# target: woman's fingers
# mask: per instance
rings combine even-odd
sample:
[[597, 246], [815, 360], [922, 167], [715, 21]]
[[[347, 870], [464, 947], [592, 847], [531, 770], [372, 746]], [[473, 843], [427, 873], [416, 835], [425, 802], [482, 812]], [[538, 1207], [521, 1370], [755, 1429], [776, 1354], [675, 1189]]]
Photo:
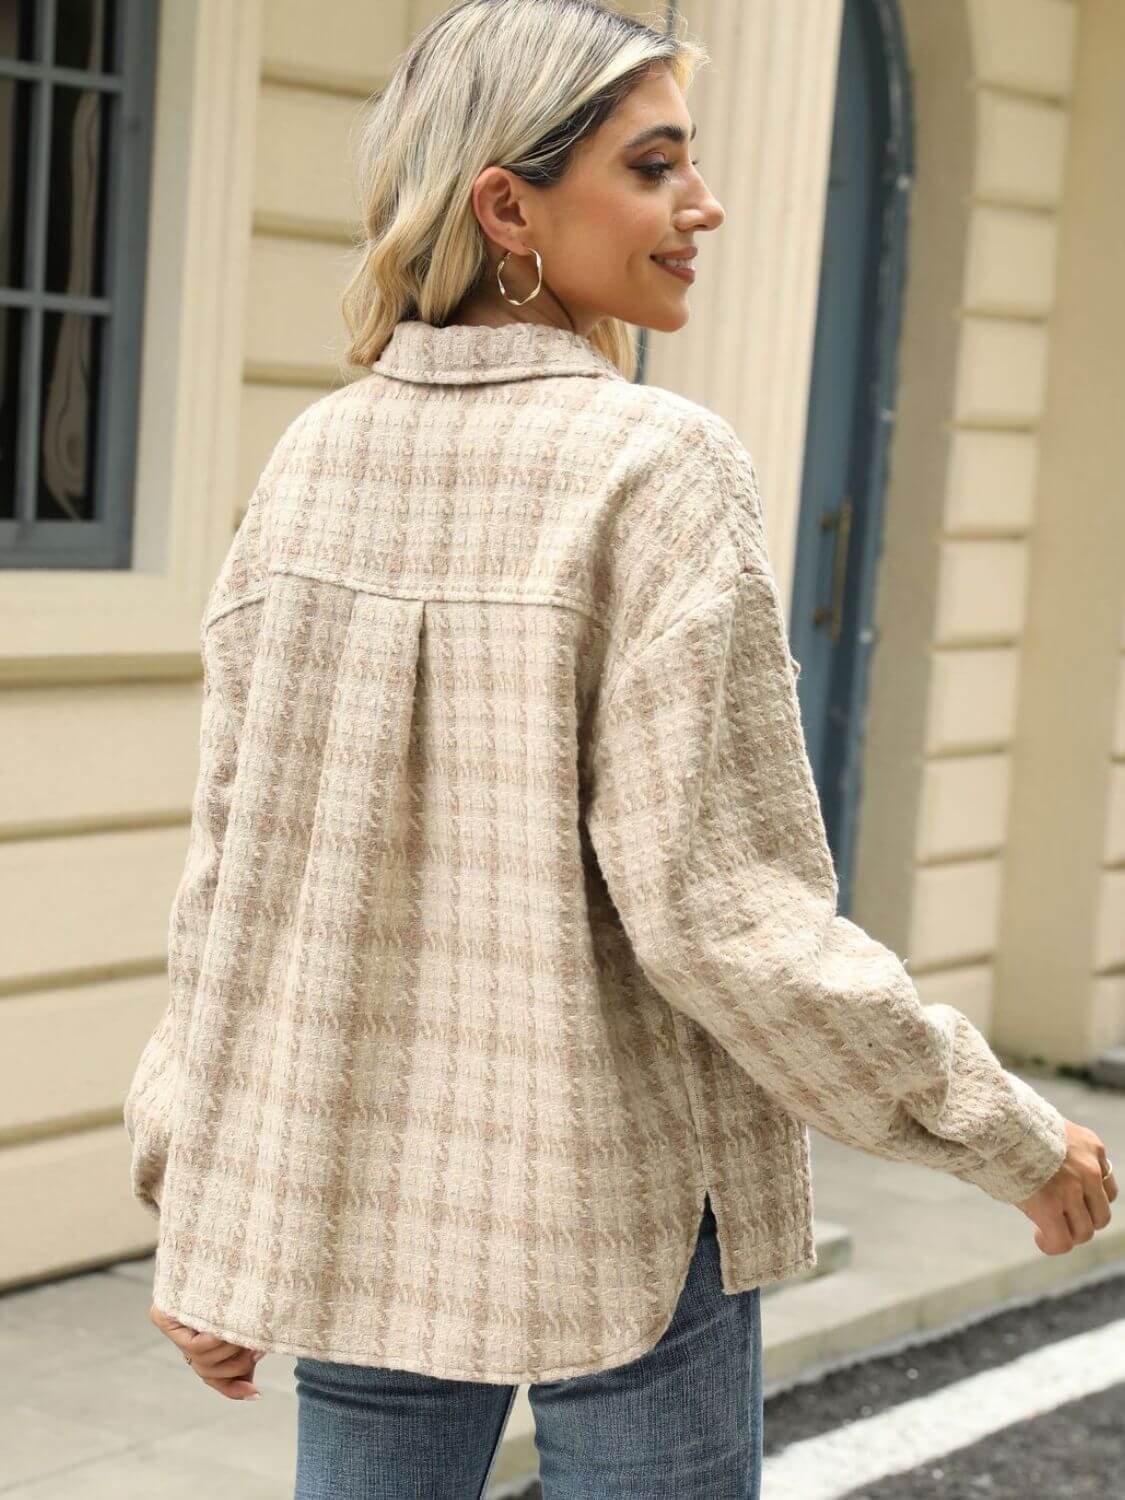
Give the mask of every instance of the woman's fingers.
[[1105, 1181], [1094, 1184], [1086, 1191], [1085, 1200], [1089, 1215], [1095, 1229], [1099, 1230], [1105, 1228], [1111, 1220], [1110, 1202]]
[[247, 1352], [243, 1346], [217, 1338], [211, 1335], [195, 1334], [183, 1347], [192, 1357], [193, 1363], [198, 1364], [205, 1362], [209, 1364], [240, 1355]]
[[1094, 1237], [1095, 1229], [1086, 1196], [1084, 1195], [1066, 1204], [1064, 1211], [1069, 1225], [1073, 1243], [1078, 1244], [1086, 1243]]
[[208, 1333], [196, 1330], [166, 1314], [154, 1304], [150, 1309], [150, 1319], [190, 1360], [193, 1371], [204, 1383], [231, 1399], [255, 1399], [260, 1393], [247, 1376], [252, 1375], [257, 1361], [261, 1356], [258, 1352]]
[[252, 1352], [243, 1349], [238, 1356], [231, 1358], [211, 1358], [193, 1359], [193, 1368], [202, 1381], [230, 1399], [251, 1399], [260, 1393], [250, 1377], [254, 1374], [255, 1362]]
[[202, 1377], [205, 1383], [229, 1399], [242, 1400], [254, 1400], [260, 1398], [260, 1391], [248, 1380], [242, 1379], [228, 1380], [206, 1377]]
[[1045, 1255], [1057, 1255], [1066, 1253], [1073, 1248], [1073, 1241], [1066, 1216], [1062, 1213], [1051, 1214], [1046, 1225], [1040, 1223], [1034, 1238], [1037, 1246]]
[[1111, 1171], [1107, 1172], [1110, 1162], [1106, 1145], [1096, 1133], [1072, 1121], [1066, 1121], [1067, 1156], [1053, 1177], [1031, 1196], [1016, 1205], [1038, 1226], [1034, 1242], [1045, 1255], [1065, 1254], [1079, 1244], [1088, 1243], [1097, 1231], [1106, 1227], [1111, 1218], [1110, 1205], [1117, 1196], [1116, 1175]]
[[196, 1330], [165, 1313], [154, 1305], [150, 1309], [150, 1318], [170, 1340], [192, 1357], [192, 1363], [197, 1364], [230, 1358], [248, 1352], [244, 1346], [203, 1331]]
[[217, 1352], [200, 1356], [192, 1355], [192, 1365], [201, 1375], [227, 1377], [253, 1374], [254, 1366], [253, 1355], [247, 1350], [239, 1350], [232, 1354], [222, 1355]]

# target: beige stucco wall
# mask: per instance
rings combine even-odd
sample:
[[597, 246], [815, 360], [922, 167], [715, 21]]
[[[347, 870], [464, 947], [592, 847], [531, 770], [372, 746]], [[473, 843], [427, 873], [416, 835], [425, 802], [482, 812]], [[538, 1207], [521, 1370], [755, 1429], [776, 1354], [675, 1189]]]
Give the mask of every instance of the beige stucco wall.
[[692, 289], [690, 321], [676, 333], [651, 333], [646, 380], [679, 391], [720, 413], [734, 425], [753, 457], [761, 489], [770, 553], [783, 601], [790, 602], [801, 485], [834, 108], [834, 93], [843, 0], [758, 0], [738, 6], [723, 0], [680, 0], [679, 10], [712, 57], [696, 77], [688, 102], [690, 115], [699, 123], [698, 149], [703, 171], [728, 215], [720, 230], [699, 235], [698, 280]]
[[[950, 418], [959, 357], [961, 326], [958, 316], [968, 253], [974, 137], [972, 111], [965, 107], [971, 73], [971, 43], [965, 7], [908, 0], [902, 9], [913, 85], [914, 175], [911, 197], [894, 426], [889, 452], [883, 545], [876, 595], [876, 643], [871, 660], [869, 716], [863, 754], [863, 796], [854, 877], [854, 917], [908, 960], [916, 979], [924, 972], [928, 956], [915, 944], [912, 923], [922, 866], [922, 792], [927, 756], [949, 749], [941, 737], [966, 749], [1003, 744], [1008, 732], [1003, 686], [1013, 673], [1010, 651], [994, 646], [990, 655], [950, 656], [934, 652], [943, 516], [953, 440]], [[926, 739], [931, 693], [939, 696], [938, 675], [951, 682], [945, 693], [950, 724], [929, 747]], [[971, 978], [957, 988], [956, 1003], [979, 1024], [988, 1024], [989, 1005]], [[948, 914], [938, 922], [948, 933], [954, 922]]]
[[1125, 595], [1125, 197], [1111, 185], [1120, 180], [1125, 129], [1125, 9], [1115, 0], [1084, 0], [1080, 8], [1067, 144], [1063, 211], [1058, 226], [1058, 270], [1049, 322], [1050, 357], [1039, 429], [1039, 463], [1033, 525], [1027, 540], [1026, 595], [996, 988], [996, 1035], [1020, 1050], [1080, 1063], [1125, 1040], [1125, 660], [1122, 654]]
[[[856, 886], [855, 918], [907, 957], [923, 998], [957, 1004], [1007, 1055], [1081, 1064], [1125, 1034], [1121, 1001], [1121, 839], [1102, 835], [1120, 800], [1120, 737], [1114, 742], [1113, 695], [1120, 678], [1118, 635], [1122, 598], [1118, 438], [1110, 419], [1121, 381], [1106, 353], [1123, 310], [1122, 287], [1108, 271], [1115, 213], [1101, 189], [1121, 137], [1111, 101], [1121, 90], [1122, 51], [1104, 7], [1061, 0], [971, 0], [962, 7], [903, 0], [915, 93], [916, 165], [897, 409], [880, 576]], [[1072, 563], [1091, 546], [1105, 550], [1086, 577], [1098, 599], [1083, 601]], [[1078, 505], [1072, 476], [1090, 475]], [[1087, 403], [1085, 382], [1106, 399]]]
[[248, 178], [260, 51], [257, 7], [202, 1], [166, 7], [160, 31], [143, 343], [134, 566], [126, 570], [34, 569], [8, 571], [0, 599], [0, 724], [9, 774], [0, 780], [0, 902], [5, 937], [0, 949], [0, 1055], [11, 1060], [0, 1096], [0, 1222], [19, 1231], [0, 1235], [0, 1285], [103, 1262], [152, 1244], [151, 1224], [129, 1194], [122, 1103], [132, 1068], [167, 999], [166, 948], [169, 907], [184, 862], [199, 729], [199, 621], [207, 590], [230, 540], [240, 422], [243, 291], [247, 261]]

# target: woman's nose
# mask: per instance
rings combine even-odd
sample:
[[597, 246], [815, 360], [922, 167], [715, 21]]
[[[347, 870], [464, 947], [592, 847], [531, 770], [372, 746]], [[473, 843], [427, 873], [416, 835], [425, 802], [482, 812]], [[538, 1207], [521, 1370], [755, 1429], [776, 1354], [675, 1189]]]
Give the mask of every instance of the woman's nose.
[[717, 198], [709, 194], [709, 218], [707, 228], [718, 228], [725, 220], [725, 211]]
[[703, 229], [714, 229], [720, 227], [725, 220], [725, 211], [717, 198], [708, 190], [699, 204], [695, 205], [695, 213], [702, 216], [702, 221], [696, 226]]

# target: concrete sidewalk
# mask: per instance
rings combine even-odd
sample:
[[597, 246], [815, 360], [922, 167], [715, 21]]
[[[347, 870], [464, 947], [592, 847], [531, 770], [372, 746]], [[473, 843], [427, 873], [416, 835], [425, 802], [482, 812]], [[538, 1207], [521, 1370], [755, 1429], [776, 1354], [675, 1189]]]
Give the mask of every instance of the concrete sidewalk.
[[[204, 1492], [213, 1500], [289, 1500], [293, 1491], [297, 1411], [292, 1357], [268, 1356], [257, 1368], [262, 1401], [244, 1404], [219, 1397], [188, 1371], [175, 1348], [148, 1323], [153, 1261], [147, 1258], [0, 1296], [1, 1496], [8, 1500], [192, 1500]], [[851, 1262], [822, 1276], [769, 1288], [762, 1294], [766, 1395], [795, 1380], [813, 1378], [825, 1368], [995, 1310], [1002, 1304], [1074, 1285], [1115, 1261], [1125, 1266], [1125, 1207], [1119, 1199], [1112, 1224], [1066, 1256], [1046, 1257], [1034, 1245], [1034, 1226], [1020, 1211], [995, 1203], [978, 1190], [925, 1168], [901, 1166], [848, 1150], [812, 1133], [817, 1225], [845, 1224], [852, 1238]], [[1114, 1159], [1125, 1169], [1125, 1093], [1024, 1073], [1025, 1077], [1069, 1117], [1098, 1130]], [[518, 1392], [488, 1494], [498, 1496], [537, 1467], [526, 1387]]]

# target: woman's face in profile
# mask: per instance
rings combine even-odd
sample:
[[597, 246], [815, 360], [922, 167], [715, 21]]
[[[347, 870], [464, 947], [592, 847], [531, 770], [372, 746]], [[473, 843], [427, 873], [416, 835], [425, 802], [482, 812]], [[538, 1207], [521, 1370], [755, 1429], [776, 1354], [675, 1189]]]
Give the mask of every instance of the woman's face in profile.
[[[488, 168], [478, 181], [477, 211], [483, 227], [494, 241], [504, 234], [542, 255], [543, 289], [520, 316], [536, 311], [545, 320], [572, 323], [583, 335], [606, 316], [663, 331], [674, 331], [687, 323], [691, 279], [664, 268], [652, 257], [696, 247], [699, 231], [719, 228], [726, 215], [693, 162], [692, 121], [683, 95], [668, 67], [658, 67], [637, 86], [595, 133], [580, 144], [562, 181], [549, 189], [529, 186], [499, 168]], [[504, 269], [504, 285], [511, 297], [524, 297], [536, 284], [535, 260], [511, 255]], [[662, 127], [679, 130], [682, 139], [648, 133]], [[570, 317], [555, 316], [556, 302]]]
[[[554, 269], [553, 286], [574, 315], [587, 314], [590, 326], [609, 314], [636, 325], [674, 332], [688, 320], [691, 279], [667, 270], [652, 257], [696, 247], [700, 232], [720, 227], [726, 215], [699, 172], [691, 137], [693, 124], [683, 95], [668, 68], [658, 68], [638, 85], [594, 135], [580, 145], [565, 180], [544, 195], [551, 257], [541, 245], [545, 277], [550, 264]], [[636, 145], [636, 138], [667, 125], [680, 130], [682, 140], [655, 134]], [[691, 259], [678, 264], [695, 267]]]

